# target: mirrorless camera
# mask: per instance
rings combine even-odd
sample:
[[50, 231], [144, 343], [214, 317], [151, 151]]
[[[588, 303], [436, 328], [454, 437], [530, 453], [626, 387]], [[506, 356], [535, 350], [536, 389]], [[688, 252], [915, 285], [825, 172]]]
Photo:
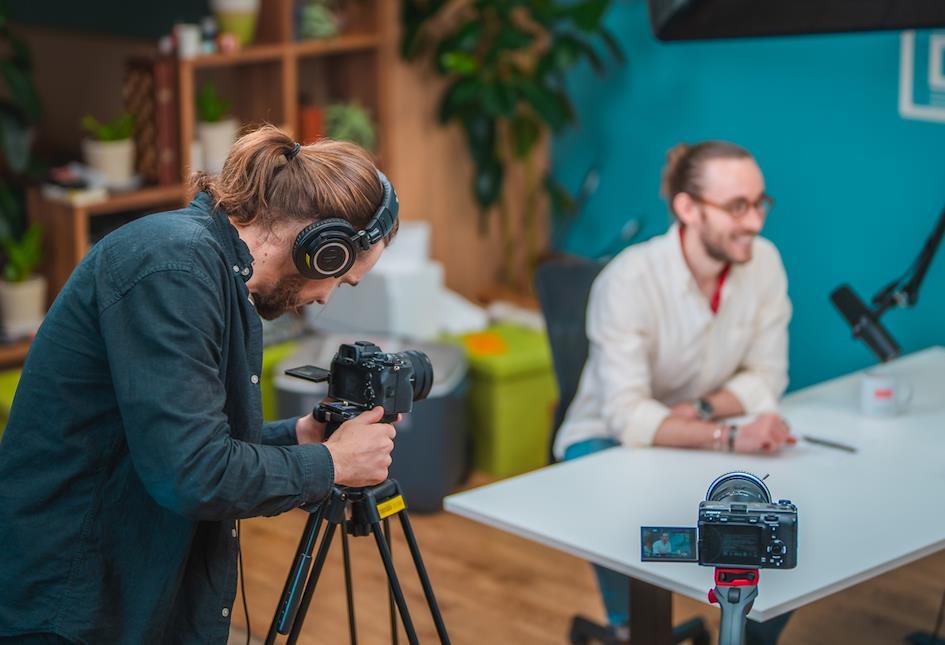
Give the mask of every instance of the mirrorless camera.
[[797, 566], [797, 533], [798, 519], [796, 506], [788, 500], [772, 501], [770, 492], [762, 479], [750, 473], [739, 471], [720, 476], [709, 486], [705, 501], [700, 502], [697, 527], [641, 527], [641, 557], [643, 561], [673, 561], [696, 562], [704, 566], [718, 567], [792, 569]]
[[421, 351], [411, 350], [395, 353], [383, 353], [379, 346], [368, 341], [358, 341], [352, 344], [342, 344], [333, 359], [329, 370], [309, 365], [286, 370], [286, 374], [314, 382], [329, 382], [328, 396], [335, 401], [319, 404], [312, 412], [318, 420], [327, 422], [326, 438], [343, 422], [378, 406], [384, 407], [383, 423], [394, 421], [399, 413], [410, 413], [414, 401], [425, 399], [431, 390], [433, 382], [433, 368], [429, 357]]

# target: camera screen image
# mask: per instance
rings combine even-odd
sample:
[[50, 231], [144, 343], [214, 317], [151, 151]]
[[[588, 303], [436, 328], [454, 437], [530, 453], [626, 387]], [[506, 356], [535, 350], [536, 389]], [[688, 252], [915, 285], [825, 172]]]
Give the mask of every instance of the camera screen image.
[[706, 563], [720, 563], [726, 565], [758, 566], [762, 553], [762, 532], [765, 528], [758, 526], [746, 526], [731, 525], [723, 527], [703, 527], [703, 556]]
[[641, 527], [641, 561], [668, 561], [697, 562], [696, 546], [696, 529], [689, 527]]

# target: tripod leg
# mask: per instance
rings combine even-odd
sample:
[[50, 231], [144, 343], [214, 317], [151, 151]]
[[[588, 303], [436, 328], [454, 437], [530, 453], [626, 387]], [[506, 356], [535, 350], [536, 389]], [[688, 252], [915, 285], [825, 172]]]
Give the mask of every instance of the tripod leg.
[[352, 579], [349, 550], [347, 527], [347, 519], [342, 524], [341, 530], [343, 555], [343, 563], [348, 614], [350, 641], [351, 645], [357, 645], [356, 624], [354, 605]]
[[287, 640], [287, 645], [292, 645], [297, 641], [316, 586], [328, 552], [337, 525], [329, 522], [323, 535], [310, 576], [308, 577], [298, 610], [293, 617], [292, 627]]
[[[288, 630], [286, 619], [288, 613], [292, 613], [289, 606], [296, 603], [301, 586], [307, 577], [312, 555], [327, 502], [318, 508], [315, 512], [310, 514], [302, 533], [292, 565], [277, 606], [278, 609], [272, 620], [266, 639], [266, 645], [272, 645], [275, 641], [277, 632], [285, 634]], [[295, 600], [291, 600], [290, 596], [294, 596]]]
[[445, 645], [449, 645], [450, 641], [440, 612], [434, 594], [417, 542], [408, 518], [406, 510], [402, 510], [399, 514], [403, 530], [429, 607], [441, 642]]
[[[398, 631], [395, 612], [395, 602], [392, 590], [388, 586], [389, 604], [389, 611], [391, 630], [391, 641], [392, 645], [398, 645]], [[389, 518], [383, 518], [383, 527], [385, 539], [389, 550], [392, 552], [392, 544], [391, 540]]]
[[394, 595], [408, 639], [411, 645], [420, 645], [417, 636], [395, 571], [390, 551], [387, 546], [378, 524], [372, 524], [371, 528], [377, 544], [389, 581], [390, 587]]

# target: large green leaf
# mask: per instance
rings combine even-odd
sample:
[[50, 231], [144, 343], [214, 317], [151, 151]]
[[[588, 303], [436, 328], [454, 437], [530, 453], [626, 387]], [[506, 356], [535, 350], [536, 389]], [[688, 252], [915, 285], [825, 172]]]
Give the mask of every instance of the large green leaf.
[[485, 84], [481, 95], [482, 103], [488, 114], [495, 117], [509, 117], [514, 113], [516, 101], [516, 95], [512, 86], [506, 83], [500, 81]]
[[520, 160], [528, 157], [541, 137], [541, 124], [532, 116], [528, 114], [518, 114], [510, 121], [508, 129], [510, 139], [515, 157]]
[[502, 163], [494, 158], [481, 165], [476, 165], [473, 183], [473, 192], [479, 207], [484, 210], [494, 205], [498, 200], [502, 190], [504, 169]]
[[567, 106], [562, 103], [560, 96], [554, 90], [535, 81], [531, 81], [521, 84], [521, 90], [527, 101], [536, 112], [553, 130], [558, 131], [567, 124], [569, 118]]
[[6, 84], [10, 98], [31, 122], [36, 123], [41, 118], [41, 104], [36, 90], [28, 71], [9, 60], [2, 60], [0, 64], [0, 71]]
[[5, 103], [0, 105], [0, 149], [8, 166], [13, 173], [20, 175], [26, 172], [29, 166], [31, 158], [30, 154], [33, 138], [33, 130], [23, 119], [22, 115], [11, 105]]
[[569, 12], [576, 25], [585, 32], [592, 32], [597, 30], [601, 22], [603, 16], [610, 3], [610, 0], [585, 0], [574, 5]]
[[477, 109], [480, 99], [481, 85], [476, 78], [461, 78], [450, 85], [445, 92], [441, 101], [438, 112], [438, 117], [441, 124], [445, 124], [455, 117], [462, 118], [469, 115]]
[[463, 121], [467, 140], [467, 146], [474, 163], [478, 165], [485, 165], [495, 157], [496, 139], [496, 121], [483, 114], [477, 114]]

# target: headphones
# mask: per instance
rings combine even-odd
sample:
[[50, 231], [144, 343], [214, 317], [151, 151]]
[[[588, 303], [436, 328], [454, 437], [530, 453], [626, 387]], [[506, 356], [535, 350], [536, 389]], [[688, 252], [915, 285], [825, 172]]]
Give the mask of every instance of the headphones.
[[323, 279], [339, 277], [347, 272], [354, 265], [358, 255], [386, 237], [392, 231], [398, 216], [399, 202], [391, 184], [382, 172], [376, 171], [384, 192], [380, 206], [363, 230], [357, 230], [344, 218], [329, 218], [317, 221], [303, 229], [298, 235], [292, 249], [293, 261], [300, 274], [309, 279]]

